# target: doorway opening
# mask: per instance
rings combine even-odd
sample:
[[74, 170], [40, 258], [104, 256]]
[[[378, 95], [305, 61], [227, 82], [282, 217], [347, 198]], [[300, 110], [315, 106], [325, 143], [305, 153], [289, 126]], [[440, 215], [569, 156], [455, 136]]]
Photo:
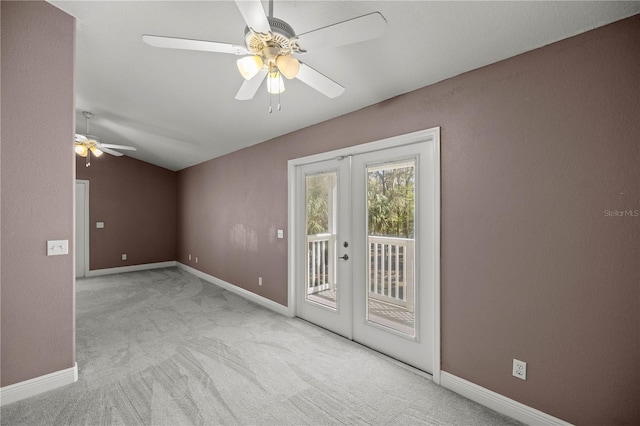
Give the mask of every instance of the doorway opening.
[[75, 277], [79, 278], [88, 276], [89, 268], [89, 180], [76, 180], [75, 188], [75, 251]]

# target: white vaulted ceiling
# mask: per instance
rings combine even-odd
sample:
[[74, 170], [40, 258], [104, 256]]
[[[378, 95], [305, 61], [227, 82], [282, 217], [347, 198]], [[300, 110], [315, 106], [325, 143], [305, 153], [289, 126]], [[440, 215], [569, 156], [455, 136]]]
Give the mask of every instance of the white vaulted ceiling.
[[54, 1], [49, 2], [77, 18], [76, 77], [77, 131], [84, 132], [85, 126], [81, 111], [88, 110], [95, 114], [90, 130], [105, 143], [133, 145], [139, 150], [126, 155], [173, 170], [178, 170], [355, 110], [632, 15], [640, 13], [640, 2], [485, 2], [367, 1], [274, 1], [274, 16], [288, 22], [298, 34], [374, 11], [382, 12], [387, 21], [386, 35], [379, 39], [333, 48], [310, 51], [302, 60], [347, 88], [342, 96], [331, 100], [297, 80], [285, 80], [286, 90], [281, 96], [282, 110], [268, 114], [269, 96], [263, 86], [252, 101], [236, 101], [235, 95], [243, 81], [236, 67], [237, 55], [154, 48], [142, 42], [142, 34], [149, 34], [243, 44], [245, 24], [233, 1]]

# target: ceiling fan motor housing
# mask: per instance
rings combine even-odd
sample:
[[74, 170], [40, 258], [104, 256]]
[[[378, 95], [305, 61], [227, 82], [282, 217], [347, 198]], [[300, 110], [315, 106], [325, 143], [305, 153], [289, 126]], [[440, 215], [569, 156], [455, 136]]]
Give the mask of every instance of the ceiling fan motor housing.
[[286, 22], [277, 18], [272, 17], [268, 17], [268, 21], [271, 28], [271, 34], [263, 34], [252, 31], [248, 26], [245, 30], [245, 42], [248, 50], [254, 54], [264, 56], [268, 59], [272, 59], [279, 55], [284, 55], [291, 54], [293, 48], [291, 40], [295, 35], [293, 28]]

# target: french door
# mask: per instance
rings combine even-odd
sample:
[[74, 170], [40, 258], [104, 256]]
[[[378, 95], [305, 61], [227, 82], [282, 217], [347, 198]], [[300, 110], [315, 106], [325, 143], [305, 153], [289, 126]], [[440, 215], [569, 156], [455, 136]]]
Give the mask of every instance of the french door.
[[307, 320], [351, 339], [352, 335], [352, 297], [351, 284], [352, 268], [350, 240], [351, 230], [351, 221], [349, 193], [350, 171], [350, 157], [307, 164], [297, 168], [296, 188], [298, 193], [296, 198], [301, 201], [296, 215], [298, 240], [296, 246], [299, 262], [296, 269], [298, 285], [297, 292], [297, 315]]
[[290, 162], [293, 184], [293, 277], [290, 284], [295, 286], [295, 315], [430, 373], [439, 368], [439, 335], [438, 331], [439, 281], [439, 131], [434, 129], [361, 146]]

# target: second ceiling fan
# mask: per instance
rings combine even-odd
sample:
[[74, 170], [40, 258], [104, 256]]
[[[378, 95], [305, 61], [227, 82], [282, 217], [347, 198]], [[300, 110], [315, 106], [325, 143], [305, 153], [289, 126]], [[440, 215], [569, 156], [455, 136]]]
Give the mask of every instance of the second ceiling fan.
[[236, 62], [239, 70], [245, 80], [234, 98], [241, 100], [252, 100], [265, 78], [267, 79], [267, 89], [270, 94], [278, 94], [284, 91], [284, 83], [282, 76], [288, 79], [296, 78], [330, 98], [334, 98], [342, 94], [345, 88], [313, 68], [297, 59], [292, 55], [301, 55], [311, 50], [346, 45], [380, 37], [385, 33], [386, 21], [380, 12], [375, 12], [297, 35], [289, 24], [273, 16], [273, 0], [269, 2], [270, 16], [266, 15], [260, 0], [234, 0], [247, 25], [245, 29], [245, 45], [152, 35], [143, 35], [143, 42], [156, 47], [203, 51], [232, 54], [244, 56]]
[[110, 144], [101, 143], [98, 137], [93, 135], [89, 134], [89, 120], [95, 115], [92, 113], [84, 110], [82, 113], [86, 120], [86, 134], [75, 134], [75, 152], [80, 156], [86, 158], [86, 167], [90, 166], [91, 153], [96, 157], [100, 157], [105, 152], [114, 156], [123, 156], [123, 154], [115, 150], [123, 150], [136, 151], [136, 148], [131, 146]]

